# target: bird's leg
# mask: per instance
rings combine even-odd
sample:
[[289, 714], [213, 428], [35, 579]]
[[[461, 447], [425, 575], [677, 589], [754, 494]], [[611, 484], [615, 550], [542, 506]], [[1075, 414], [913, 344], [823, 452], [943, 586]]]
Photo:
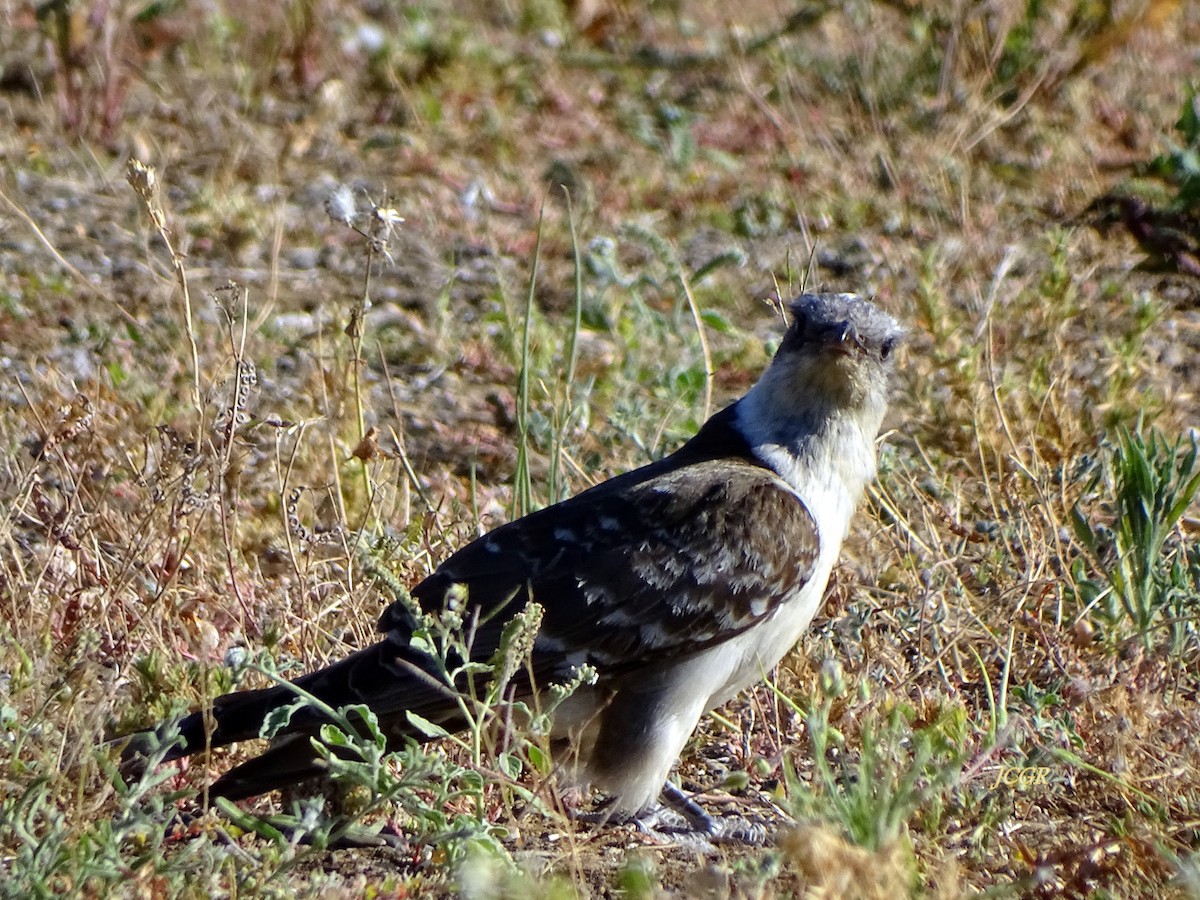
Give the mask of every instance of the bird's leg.
[[662, 788], [661, 797], [666, 804], [685, 818], [693, 831], [709, 835], [715, 835], [717, 831], [716, 823], [700, 805], [671, 782], [667, 781]]
[[614, 809], [615, 798], [606, 798], [590, 813], [574, 813], [572, 819], [597, 825], [612, 824], [633, 824], [643, 832], [665, 834], [685, 834], [692, 833], [711, 836], [717, 833], [716, 824], [703, 808], [672, 783], [666, 782], [660, 794], [661, 802], [634, 813], [624, 813]]
[[702, 846], [718, 843], [730, 843], [760, 846], [772, 843], [773, 837], [767, 825], [755, 823], [741, 816], [713, 818], [694, 800], [673, 784], [666, 782], [660, 794], [661, 802], [635, 813], [626, 813], [616, 809], [614, 797], [605, 799], [591, 812], [568, 811], [571, 820], [598, 826], [632, 824], [641, 832], [692, 842], [698, 841]]
[[773, 838], [767, 826], [753, 822], [742, 816], [713, 818], [694, 800], [669, 781], [664, 784], [661, 795], [665, 804], [687, 820], [695, 836], [707, 838], [716, 843], [731, 843], [761, 846], [772, 842]]

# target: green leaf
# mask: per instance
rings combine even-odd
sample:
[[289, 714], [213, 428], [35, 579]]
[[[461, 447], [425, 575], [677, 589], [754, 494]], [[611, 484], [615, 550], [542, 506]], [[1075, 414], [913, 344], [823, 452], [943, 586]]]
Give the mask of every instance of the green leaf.
[[1179, 120], [1175, 124], [1176, 130], [1183, 136], [1186, 143], [1190, 146], [1195, 147], [1200, 144], [1200, 111], [1197, 107], [1197, 91], [1195, 85], [1188, 85], [1185, 99]]
[[430, 640], [427, 632], [423, 629], [414, 632], [409, 639], [409, 643], [412, 648], [418, 652], [431, 655], [436, 655], [437, 649], [433, 641]]
[[330, 747], [350, 748], [353, 747], [353, 743], [347, 735], [339, 728], [332, 724], [324, 724], [320, 729], [320, 742]]
[[1095, 533], [1076, 505], [1070, 511], [1071, 522], [1077, 539], [1094, 555], [1098, 554], [1098, 544]]
[[1200, 472], [1197, 472], [1180, 490], [1176, 502], [1170, 507], [1165, 518], [1168, 527], [1173, 527], [1183, 515], [1191, 504], [1200, 488]]
[[246, 831], [254, 833], [279, 845], [287, 844], [287, 840], [283, 832], [263, 819], [245, 812], [225, 797], [217, 797], [214, 802], [217, 807], [222, 813], [239, 827]]
[[549, 774], [550, 768], [550, 762], [547, 756], [535, 744], [529, 744], [526, 750], [530, 763], [537, 772], [542, 775]]
[[[730, 266], [736, 267], [745, 263], [745, 255], [738, 248], [729, 248], [715, 255], [700, 265], [692, 274], [691, 281], [693, 285], [699, 284], [705, 277], [718, 270]], [[707, 310], [702, 314], [702, 318], [721, 333], [728, 333], [733, 330], [725, 318], [714, 310]]]
[[509, 778], [515, 780], [519, 778], [523, 769], [522, 761], [515, 755], [510, 753], [500, 753], [497, 759], [497, 762], [500, 769]]
[[296, 702], [274, 709], [265, 717], [259, 733], [260, 737], [268, 739], [274, 738], [286, 729], [295, 713], [308, 705], [306, 700], [297, 700]]
[[406, 714], [408, 721], [424, 736], [430, 738], [439, 738], [449, 736], [449, 732], [441, 726], [409, 710]]

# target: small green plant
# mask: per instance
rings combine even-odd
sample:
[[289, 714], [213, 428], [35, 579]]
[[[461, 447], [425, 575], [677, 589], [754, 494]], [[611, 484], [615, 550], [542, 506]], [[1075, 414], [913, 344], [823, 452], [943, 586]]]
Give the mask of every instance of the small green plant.
[[[327, 777], [344, 800], [334, 812], [323, 812], [319, 801], [298, 802], [285, 814], [259, 818], [220, 798], [217, 807], [240, 827], [256, 833], [286, 850], [302, 841], [321, 850], [348, 836], [358, 840], [378, 834], [384, 812], [399, 821], [406, 837], [441, 847], [451, 862], [459, 862], [472, 852], [484, 851], [489, 858], [512, 864], [500, 841], [506, 831], [491, 814], [497, 799], [491, 786], [499, 785], [532, 806], [540, 805], [535, 793], [517, 782], [526, 770], [541, 779], [552, 771], [547, 748], [537, 742], [549, 733], [548, 717], [563, 699], [594, 676], [585, 666], [569, 684], [548, 686], [542, 707], [507, 699], [507, 688], [525, 672], [541, 618], [541, 607], [532, 602], [507, 625], [496, 652], [488, 662], [473, 661], [468, 634], [473, 630], [450, 605], [440, 616], [420, 614], [411, 645], [425, 652], [432, 665], [431, 676], [457, 697], [462, 731], [455, 735], [439, 724], [408, 712], [409, 724], [427, 739], [441, 739], [463, 754], [448, 753], [446, 748], [412, 740], [401, 750], [390, 749], [388, 736], [368, 704], [354, 704], [336, 709], [261, 666], [258, 671], [297, 692], [296, 702], [273, 712], [264, 723], [263, 736], [270, 738], [282, 733], [299, 709], [314, 709], [326, 719], [312, 745], [326, 764]], [[503, 743], [495, 739], [496, 726], [515, 720], [529, 725], [519, 738], [506, 729]], [[301, 858], [287, 850], [288, 866]], [[452, 760], [466, 756], [464, 765]]]
[[[591, 384], [577, 382], [577, 371], [584, 300], [584, 263], [580, 250], [574, 210], [568, 194], [567, 203], [573, 266], [572, 314], [565, 337], [559, 337], [553, 320], [540, 314], [535, 304], [545, 220], [540, 220], [520, 322], [509, 316], [507, 329], [512, 335], [512, 353], [519, 374], [516, 389], [516, 439], [517, 463], [513, 486], [512, 517], [517, 518], [545, 505], [556, 503], [573, 493], [562, 467], [570, 434], [587, 426]], [[536, 447], [548, 452], [547, 488], [543, 495], [536, 497], [530, 470], [530, 453]], [[533, 372], [552, 371], [558, 374], [553, 379], [536, 377]]]
[[619, 893], [623, 896], [635, 900], [649, 900], [659, 894], [660, 877], [654, 859], [649, 855], [642, 853], [635, 853], [626, 860], [618, 876]]
[[861, 729], [861, 751], [856, 765], [835, 768], [832, 758], [845, 759], [847, 743], [842, 733], [831, 723], [830, 713], [844, 688], [839, 669], [832, 676], [828, 665], [822, 675], [822, 696], [813, 697], [806, 719], [815, 771], [812, 787], [802, 785], [792, 765], [785, 765], [785, 777], [793, 815], [802, 820], [823, 820], [835, 822], [855, 844], [877, 852], [903, 839], [910, 824], [919, 813], [928, 827], [936, 827], [947, 792], [957, 784], [967, 757], [966, 720], [962, 709], [946, 711], [928, 723], [918, 725], [916, 709], [900, 702], [881, 712], [871, 711]]
[[[208, 846], [205, 839], [185, 853], [166, 853], [177, 820], [169, 812], [181, 793], [160, 790], [176, 774], [168, 767], [158, 771], [159, 764], [172, 742], [170, 734], [150, 753], [149, 764], [141, 778], [126, 786], [105, 758], [100, 761], [108, 770], [117, 803], [110, 816], [73, 818], [56, 774], [26, 772], [6, 785], [6, 796], [0, 802], [0, 840], [6, 848], [0, 887], [0, 897], [100, 896], [109, 894], [136, 879], [151, 878], [169, 884], [189, 870], [194, 873], [213, 862], [211, 855], [202, 861]], [[6, 732], [14, 737], [17, 743], [38, 744], [37, 725], [23, 724], [19, 717], [8, 717], [0, 710]], [[105, 757], [107, 751], [97, 750], [97, 757]]]
[[1010, 106], [1018, 100], [1020, 82], [1028, 78], [1039, 68], [1045, 53], [1045, 48], [1040, 46], [1038, 38], [1046, 28], [1046, 13], [1044, 0], [1027, 0], [1022, 16], [1016, 21], [1004, 36], [1001, 52], [997, 61], [994, 74], [995, 84], [1002, 89], [1002, 103]]
[[[235, 824], [285, 848], [304, 843], [319, 851], [350, 835], [359, 841], [377, 835], [384, 821], [376, 817], [385, 812], [398, 812], [406, 837], [441, 845], [451, 861], [458, 859], [470, 846], [483, 843], [501, 858], [505, 856], [498, 840], [504, 829], [489, 824], [478, 798], [483, 794], [484, 778], [480, 772], [453, 763], [444, 753], [423, 748], [414, 741], [401, 751], [388, 751], [388, 741], [373, 711], [363, 703], [335, 709], [298, 690], [298, 702], [274, 712], [263, 728], [268, 737], [282, 730], [296, 711], [310, 706], [329, 719], [312, 743], [328, 766], [328, 777], [344, 800], [335, 813], [324, 814], [320, 798], [294, 801], [288, 814], [258, 817], [220, 797], [216, 806]], [[303, 858], [296, 854], [288, 864]]]
[[1149, 165], [1149, 172], [1174, 186], [1176, 193], [1170, 207], [1180, 211], [1192, 210], [1200, 206], [1200, 102], [1195, 85], [1188, 85], [1180, 116], [1174, 127], [1182, 141], [1177, 145], [1173, 144], [1168, 151], [1156, 157]]
[[1107, 585], [1099, 590], [1080, 590], [1081, 596], [1093, 596], [1092, 603], [1108, 602], [1104, 610], [1110, 623], [1126, 618], [1146, 651], [1153, 648], [1155, 629], [1164, 625], [1171, 634], [1173, 651], [1180, 653], [1189, 635], [1195, 637], [1195, 612], [1200, 605], [1200, 563], [1195, 552], [1189, 553], [1182, 543], [1169, 541], [1200, 488], [1197, 438], [1169, 442], [1157, 429], [1145, 434], [1121, 429], [1116, 446], [1107, 450], [1107, 458], [1093, 479], [1089, 492], [1104, 480], [1104, 493], [1111, 498], [1111, 524], [1094, 526], [1076, 504], [1071, 515], [1075, 533]]
[[695, 160], [697, 149], [693, 129], [698, 119], [697, 114], [683, 106], [665, 100], [654, 104], [651, 108], [639, 107], [627, 111], [624, 124], [630, 136], [645, 147], [660, 154], [673, 169], [686, 172]]

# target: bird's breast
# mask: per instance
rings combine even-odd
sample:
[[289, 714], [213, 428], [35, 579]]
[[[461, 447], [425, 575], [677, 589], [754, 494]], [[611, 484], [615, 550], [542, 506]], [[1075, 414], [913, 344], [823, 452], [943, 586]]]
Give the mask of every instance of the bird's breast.
[[818, 564], [818, 568], [810, 579], [779, 605], [773, 614], [752, 628], [723, 645], [706, 652], [721, 657], [722, 664], [714, 666], [712, 672], [722, 674], [721, 682], [712, 685], [708, 710], [726, 702], [748, 687], [763, 680], [797, 643], [810, 624], [820, 606], [831, 566]]

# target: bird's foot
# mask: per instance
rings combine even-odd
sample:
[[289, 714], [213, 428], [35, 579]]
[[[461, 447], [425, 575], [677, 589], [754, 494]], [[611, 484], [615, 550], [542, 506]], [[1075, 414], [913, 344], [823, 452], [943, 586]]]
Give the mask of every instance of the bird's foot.
[[757, 847], [768, 846], [774, 844], [775, 838], [774, 831], [763, 823], [755, 822], [744, 816], [727, 816], [715, 820], [716, 827], [711, 839], [716, 843], [745, 845]]
[[773, 842], [773, 833], [765, 823], [756, 823], [743, 816], [712, 816], [693, 799], [672, 783], [668, 782], [664, 785], [661, 796], [667, 806], [691, 826], [691, 834], [704, 837], [714, 843], [731, 843], [763, 846]]
[[[328, 842], [326, 849], [332, 850], [353, 849], [366, 849], [382, 847], [405, 851], [411, 849], [411, 844], [405, 836], [392, 826], [388, 825], [376, 831], [364, 828], [349, 828]], [[312, 843], [311, 836], [305, 836], [302, 843]]]
[[588, 813], [573, 812], [572, 817], [577, 821], [598, 825], [631, 824], [643, 833], [681, 842], [692, 843], [710, 847], [715, 844], [735, 844], [763, 846], [773, 843], [774, 833], [765, 823], [756, 823], [743, 816], [711, 816], [694, 800], [673, 784], [666, 783], [661, 794], [663, 802], [633, 813], [619, 812], [611, 798], [603, 802], [596, 811]]

